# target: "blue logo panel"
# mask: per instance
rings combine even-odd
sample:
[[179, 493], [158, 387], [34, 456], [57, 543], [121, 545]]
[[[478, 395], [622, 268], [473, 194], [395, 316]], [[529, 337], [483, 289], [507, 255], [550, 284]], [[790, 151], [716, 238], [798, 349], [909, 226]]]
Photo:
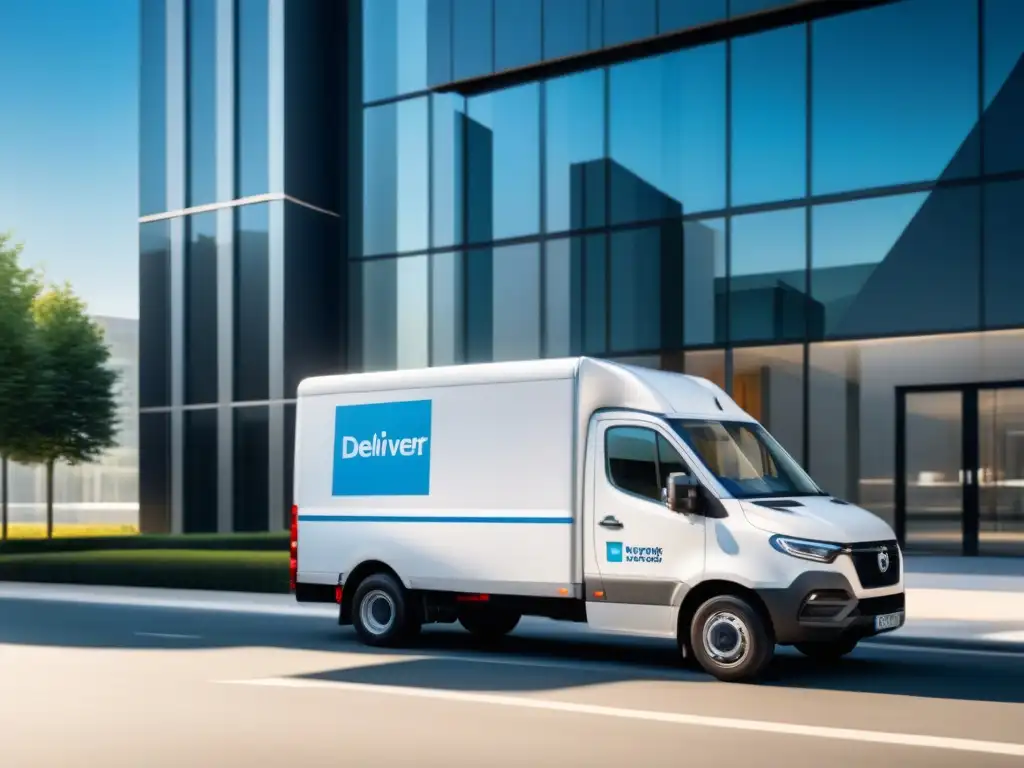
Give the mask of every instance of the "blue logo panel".
[[606, 542], [606, 556], [608, 562], [623, 562], [623, 544], [620, 542]]
[[346, 406], [336, 407], [332, 489], [333, 496], [428, 496], [430, 491], [432, 404], [429, 400]]

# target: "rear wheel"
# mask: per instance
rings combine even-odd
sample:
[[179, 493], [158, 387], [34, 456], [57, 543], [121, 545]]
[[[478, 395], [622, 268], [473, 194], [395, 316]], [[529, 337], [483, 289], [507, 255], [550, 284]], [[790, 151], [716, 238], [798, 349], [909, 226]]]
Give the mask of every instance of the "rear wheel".
[[800, 643], [795, 644], [795, 648], [804, 655], [816, 660], [834, 662], [846, 656], [856, 648], [860, 638], [854, 637], [842, 637], [834, 640]]
[[730, 594], [710, 598], [696, 611], [691, 625], [689, 646], [695, 659], [706, 672], [724, 682], [735, 682], [755, 679], [764, 671], [774, 654], [774, 643], [769, 626], [756, 610], [742, 598]]
[[378, 573], [365, 578], [356, 589], [352, 607], [352, 624], [360, 640], [367, 645], [378, 647], [396, 646], [412, 638], [419, 630], [421, 624], [415, 614], [403, 586], [390, 574]]
[[466, 630], [481, 640], [492, 642], [501, 638], [513, 631], [521, 619], [521, 614], [514, 612], [488, 607], [468, 609], [459, 613], [459, 621]]

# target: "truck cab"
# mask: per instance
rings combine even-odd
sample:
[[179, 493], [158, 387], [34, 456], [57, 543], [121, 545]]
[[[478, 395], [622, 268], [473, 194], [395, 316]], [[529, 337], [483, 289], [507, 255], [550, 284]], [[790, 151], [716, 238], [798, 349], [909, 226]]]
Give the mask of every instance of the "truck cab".
[[665, 416], [613, 410], [595, 415], [588, 430], [585, 517], [588, 535], [584, 590], [589, 624], [600, 631], [678, 639], [681, 650], [726, 678], [740, 679], [761, 671], [774, 644], [790, 645], [815, 658], [837, 658], [851, 652], [861, 639], [903, 625], [904, 595], [900, 550], [891, 528], [876, 515], [836, 498], [819, 488], [762, 426], [746, 415], [724, 412]]

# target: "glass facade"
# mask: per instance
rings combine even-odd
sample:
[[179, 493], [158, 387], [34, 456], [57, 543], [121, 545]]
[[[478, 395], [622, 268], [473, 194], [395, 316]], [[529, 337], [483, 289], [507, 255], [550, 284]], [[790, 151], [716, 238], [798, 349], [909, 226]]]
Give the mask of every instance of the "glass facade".
[[[1024, 381], [1024, 309], [1017, 299], [1024, 275], [1024, 140], [1024, 11], [1015, 0], [896, 0], [839, 13], [837, 4], [767, 0], [356, 0], [321, 4], [329, 33], [308, 31], [314, 46], [274, 40], [281, 0], [217, 1], [234, 10], [233, 55], [206, 43], [203, 13], [182, 18], [193, 29], [183, 67], [234, 64], [232, 199], [277, 192], [278, 164], [304, 163], [323, 146], [333, 192], [310, 202], [327, 214], [287, 199], [243, 205], [218, 215], [208, 279], [232, 289], [189, 304], [202, 223], [188, 223], [180, 235], [167, 222], [143, 221], [143, 337], [155, 342], [143, 355], [141, 398], [151, 409], [192, 409], [196, 390], [216, 390], [216, 407], [269, 403], [270, 412], [218, 421], [220, 461], [283, 462], [281, 478], [290, 477], [282, 428], [297, 380], [316, 371], [369, 370], [587, 354], [702, 375], [722, 384], [831, 490], [878, 512], [908, 537], [921, 512], [921, 477], [947, 476], [962, 455], [929, 457], [920, 418], [952, 421], [955, 408], [928, 408], [914, 387], [951, 387], [947, 401], [973, 397], [983, 423], [950, 426], [994, 465], [1012, 463], [1013, 390], [976, 392], [962, 387]], [[976, 508], [960, 508], [945, 528], [960, 531], [964, 551], [1014, 539], [1024, 526], [997, 488], [1015, 469], [990, 469]], [[144, 215], [159, 208], [176, 170], [151, 160], [174, 141], [163, 101], [155, 98], [142, 115]], [[210, 105], [222, 102], [189, 79], [188, 167], [206, 152]], [[143, 78], [165, 87], [168, 37], [144, 18]], [[323, 69], [327, 51], [340, 50], [328, 89], [301, 88], [288, 74]], [[292, 97], [317, 118], [275, 129], [275, 114]], [[175, 343], [230, 320], [206, 347]], [[219, 374], [194, 382], [189, 368], [194, 359], [212, 361]], [[265, 433], [269, 442], [240, 447], [238, 434]], [[200, 191], [201, 174], [190, 174], [188, 205]], [[236, 493], [229, 521], [244, 529]], [[170, 436], [185, 445], [189, 435], [171, 421]], [[154, 276], [167, 274], [172, 288], [161, 293]], [[185, 286], [178, 310], [174, 280]]]

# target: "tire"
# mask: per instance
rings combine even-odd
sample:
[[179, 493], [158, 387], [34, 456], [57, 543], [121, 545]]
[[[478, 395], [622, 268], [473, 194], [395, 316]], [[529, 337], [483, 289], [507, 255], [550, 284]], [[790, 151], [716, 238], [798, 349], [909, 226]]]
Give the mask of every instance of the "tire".
[[833, 640], [801, 643], [796, 643], [795, 648], [804, 655], [817, 661], [834, 662], [839, 660], [853, 651], [859, 642], [860, 638], [854, 637], [842, 637]]
[[404, 587], [391, 575], [383, 573], [370, 575], [360, 583], [354, 594], [351, 615], [352, 624], [360, 641], [367, 645], [375, 647], [394, 647], [410, 640], [418, 633], [422, 623], [416, 618]]
[[488, 642], [494, 642], [512, 632], [521, 620], [521, 614], [504, 610], [488, 608], [467, 610], [460, 613], [459, 622], [465, 629], [479, 639]]
[[705, 671], [723, 682], [753, 681], [762, 674], [773, 657], [775, 644], [770, 628], [758, 612], [742, 598], [730, 594], [710, 598], [697, 610], [691, 623], [689, 644], [693, 657]]

